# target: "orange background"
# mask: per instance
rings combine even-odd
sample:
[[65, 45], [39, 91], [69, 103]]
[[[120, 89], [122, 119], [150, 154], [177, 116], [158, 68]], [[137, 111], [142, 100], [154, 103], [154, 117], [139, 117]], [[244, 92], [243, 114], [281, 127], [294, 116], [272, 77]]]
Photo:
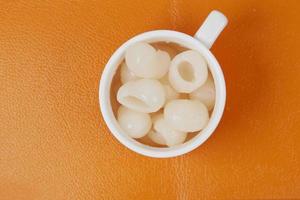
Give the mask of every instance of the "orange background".
[[[300, 198], [300, 33], [300, 3], [296, 0], [277, 1], [271, 0], [245, 0], [241, 1], [229, 0], [195, 0], [107, 1], [66, 0], [62, 1], [14, 0], [0, 2], [0, 199], [211, 199], [247, 199]], [[100, 114], [98, 102], [98, 84], [104, 65], [117, 47], [132, 36], [145, 31], [156, 29], [171, 29], [193, 34], [212, 9], [219, 9], [227, 15], [230, 23], [212, 49], [223, 68], [227, 84], [228, 98], [224, 116], [216, 132], [204, 145], [187, 155], [170, 159], [154, 159], [141, 156], [125, 148], [110, 134]]]

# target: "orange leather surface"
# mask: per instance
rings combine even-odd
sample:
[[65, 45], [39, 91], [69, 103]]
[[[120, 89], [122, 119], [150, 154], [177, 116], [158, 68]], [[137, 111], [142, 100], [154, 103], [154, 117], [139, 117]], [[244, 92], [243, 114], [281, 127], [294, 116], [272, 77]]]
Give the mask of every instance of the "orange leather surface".
[[[229, 0], [168, 0], [135, 1], [101, 0], [97, 1], [71, 0], [40, 1], [36, 0], [0, 1], [0, 199], [179, 199], [277, 199], [300, 198], [300, 41], [300, 5], [298, 0], [275, 1], [245, 0], [241, 1]], [[212, 49], [223, 68], [227, 84], [228, 98], [224, 116], [216, 132], [204, 145], [187, 155], [170, 159], [154, 159], [141, 156], [125, 148], [110, 134], [100, 114], [98, 100], [98, 86], [103, 67], [116, 48], [130, 37], [142, 32], [155, 29], [171, 29], [193, 34], [212, 9], [219, 9], [227, 15], [229, 24]]]

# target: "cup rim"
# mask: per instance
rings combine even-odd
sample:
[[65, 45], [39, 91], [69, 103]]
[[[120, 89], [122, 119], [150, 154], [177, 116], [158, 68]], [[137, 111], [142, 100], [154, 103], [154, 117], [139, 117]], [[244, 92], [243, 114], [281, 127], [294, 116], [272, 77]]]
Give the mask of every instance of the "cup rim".
[[[160, 158], [174, 157], [185, 154], [195, 149], [204, 143], [213, 133], [220, 121], [224, 110], [226, 99], [226, 86], [222, 70], [217, 60], [211, 52], [200, 41], [193, 37], [184, 33], [170, 30], [153, 30], [155, 31], [144, 32], [133, 37], [121, 45], [112, 55], [106, 65], [101, 76], [99, 88], [99, 102], [102, 115], [105, 122], [112, 134], [116, 137], [118, 141], [131, 150], [142, 155], [151, 157]], [[216, 92], [216, 96], [215, 105], [208, 123], [204, 129], [200, 131], [200, 133], [185, 143], [172, 147], [151, 147], [135, 140], [126, 135], [121, 129], [118, 124], [112, 109], [110, 98], [110, 90], [113, 77], [117, 70], [120, 63], [123, 61], [125, 52], [128, 47], [133, 44], [142, 41], [151, 43], [154, 42], [169, 42], [176, 43], [182, 46], [198, 51], [206, 59], [209, 68], [214, 80]]]

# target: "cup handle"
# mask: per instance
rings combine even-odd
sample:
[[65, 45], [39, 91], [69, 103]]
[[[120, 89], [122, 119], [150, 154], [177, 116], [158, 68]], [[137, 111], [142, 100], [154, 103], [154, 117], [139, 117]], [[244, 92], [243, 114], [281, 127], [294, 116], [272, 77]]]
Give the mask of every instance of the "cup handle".
[[202, 42], [209, 50], [219, 35], [225, 27], [227, 25], [228, 21], [225, 15], [220, 12], [216, 10], [213, 10], [207, 17], [204, 22], [198, 30], [194, 36], [194, 38], [195, 38], [201, 42]]

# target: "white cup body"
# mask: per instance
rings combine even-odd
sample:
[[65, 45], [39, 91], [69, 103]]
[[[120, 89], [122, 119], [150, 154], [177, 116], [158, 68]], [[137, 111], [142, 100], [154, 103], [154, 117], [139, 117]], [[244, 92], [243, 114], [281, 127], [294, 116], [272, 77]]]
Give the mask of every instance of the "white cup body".
[[[207, 43], [199, 40], [196, 33], [195, 38], [186, 34], [179, 32], [167, 30], [157, 30], [140, 34], [130, 39], [117, 49], [111, 57], [105, 67], [101, 77], [99, 91], [99, 99], [102, 115], [108, 127], [113, 135], [124, 145], [135, 152], [146, 156], [160, 158], [175, 157], [189, 152], [200, 146], [202, 144], [210, 137], [218, 125], [223, 114], [226, 98], [226, 88], [223, 73], [218, 62], [209, 49], [213, 42]], [[160, 42], [171, 42], [190, 49], [198, 51], [206, 59], [210, 71], [213, 77], [215, 85], [216, 95], [215, 105], [208, 123], [206, 127], [197, 135], [190, 140], [178, 146], [162, 148], [149, 146], [141, 143], [129, 137], [120, 127], [113, 112], [111, 104], [110, 90], [113, 78], [119, 66], [124, 59], [125, 53], [128, 47], [138, 42], [145, 42], [149, 43]]]

